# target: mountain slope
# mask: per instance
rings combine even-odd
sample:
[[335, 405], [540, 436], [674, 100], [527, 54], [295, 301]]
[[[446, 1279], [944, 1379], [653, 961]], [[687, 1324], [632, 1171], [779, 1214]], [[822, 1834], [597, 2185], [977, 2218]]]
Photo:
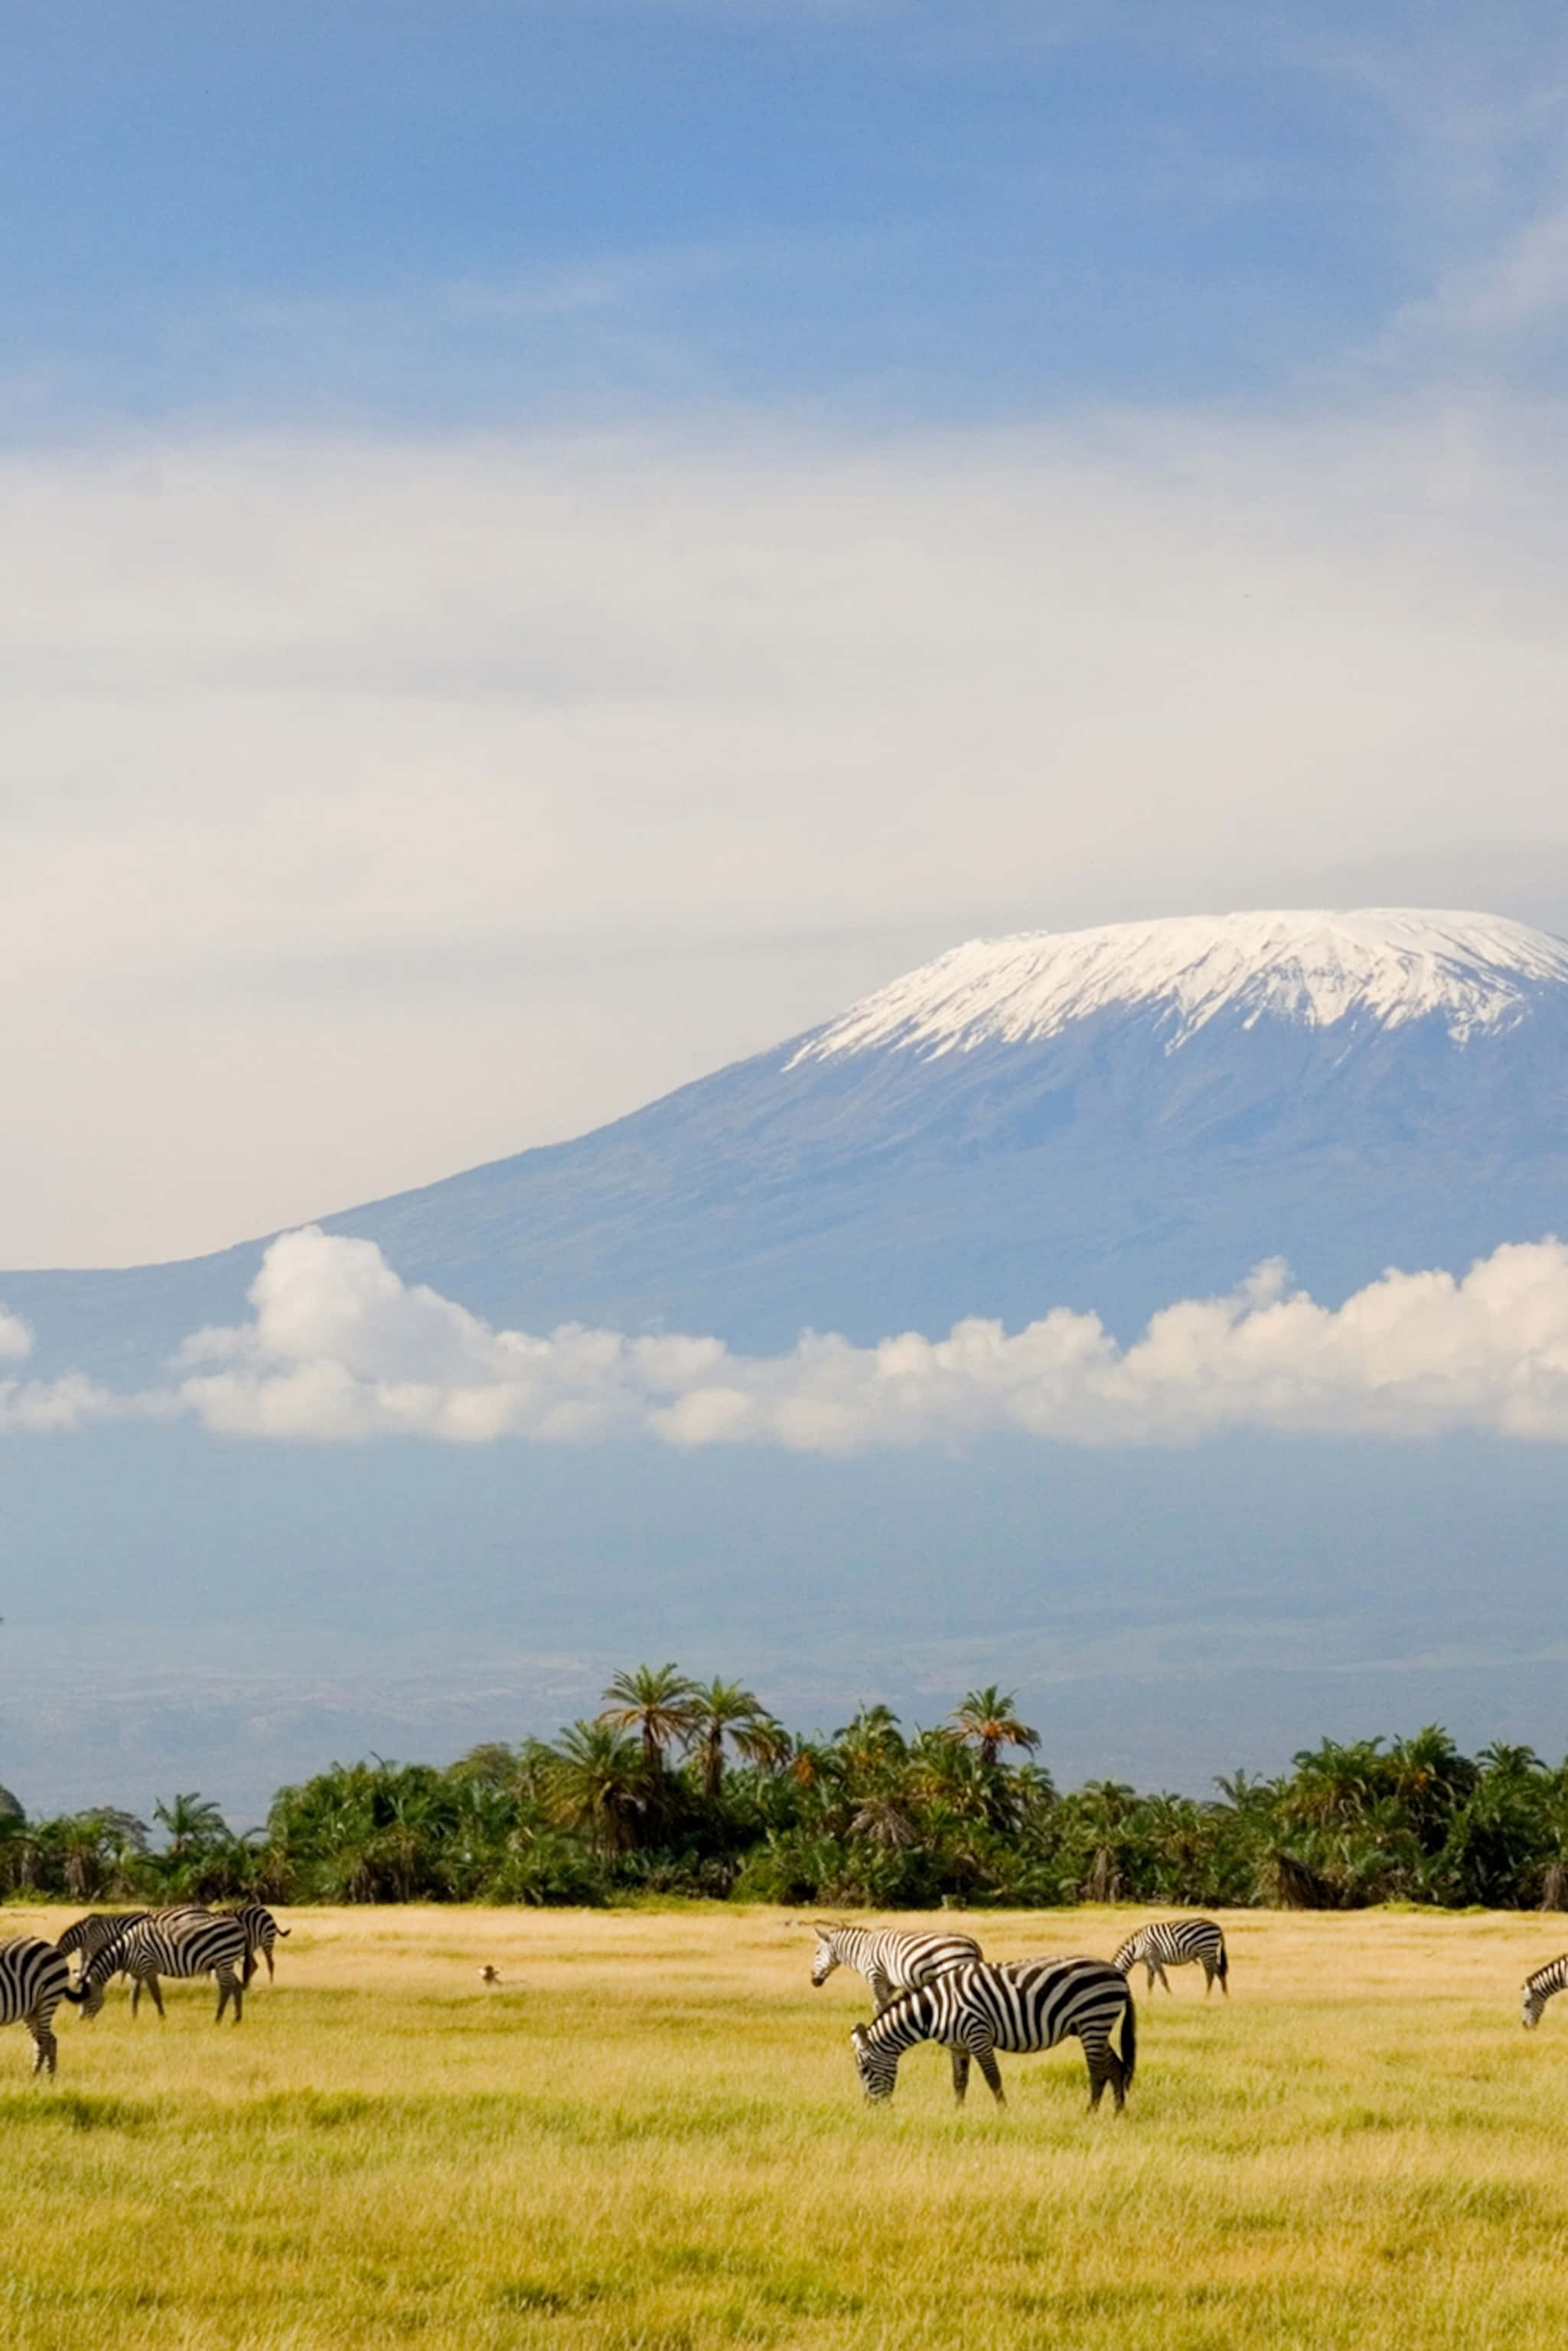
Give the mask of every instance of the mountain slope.
[[[1349, 915], [1293, 913], [1203, 917], [969, 944], [887, 987], [812, 1033], [706, 1078], [597, 1133], [324, 1219], [327, 1228], [374, 1238], [406, 1278], [425, 1280], [496, 1321], [538, 1329], [567, 1320], [714, 1331], [748, 1348], [787, 1344], [806, 1323], [863, 1339], [980, 1311], [1019, 1323], [1056, 1301], [1097, 1309], [1123, 1331], [1173, 1297], [1229, 1287], [1261, 1256], [1283, 1253], [1321, 1298], [1338, 1298], [1391, 1263], [1461, 1265], [1501, 1241], [1568, 1228], [1568, 946], [1496, 917], [1376, 909]], [[116, 1273], [0, 1276], [0, 1295], [38, 1326], [41, 1368], [68, 1360], [120, 1376], [204, 1322], [235, 1320], [261, 1243], [186, 1265]]]

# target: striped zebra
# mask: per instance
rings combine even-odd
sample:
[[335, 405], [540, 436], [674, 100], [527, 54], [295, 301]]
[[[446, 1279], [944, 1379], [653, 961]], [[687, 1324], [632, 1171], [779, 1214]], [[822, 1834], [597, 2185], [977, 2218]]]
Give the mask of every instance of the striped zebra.
[[34, 2076], [43, 2071], [52, 2077], [57, 2068], [57, 2044], [51, 2020], [62, 1998], [71, 1998], [68, 1966], [55, 1946], [35, 1936], [0, 1941], [0, 2023], [25, 2022], [35, 2043]]
[[946, 1932], [913, 1933], [898, 1930], [866, 1929], [846, 1925], [815, 1927], [818, 1941], [811, 1970], [811, 1985], [820, 1989], [838, 1966], [844, 1965], [860, 1973], [871, 1988], [878, 2014], [902, 1992], [918, 1988], [954, 1967], [984, 1962], [979, 1944], [971, 1937]]
[[1537, 2025], [1548, 2001], [1568, 1985], [1568, 1952], [1542, 1966], [1527, 1979], [1521, 1992], [1521, 2022], [1526, 2030], [1532, 2030]]
[[139, 1910], [87, 1914], [65, 1929], [55, 1947], [65, 1956], [76, 1955], [82, 1970], [97, 1952], [120, 1939], [131, 1927], [151, 1917], [164, 1925], [185, 1917], [208, 1916], [201, 1905], [178, 1905], [153, 1911]]
[[1169, 1993], [1171, 1988], [1165, 1969], [1197, 1962], [1204, 1966], [1207, 1999], [1217, 1980], [1228, 1997], [1228, 1957], [1223, 1932], [1218, 1924], [1206, 1918], [1183, 1918], [1145, 1924], [1124, 1940], [1113, 1956], [1111, 1964], [1125, 1974], [1141, 1962], [1146, 1969], [1146, 1989], [1152, 1992], [1156, 1978]]
[[967, 2091], [970, 2060], [976, 2060], [998, 2105], [1006, 2103], [994, 2052], [1024, 2053], [1050, 2049], [1071, 2035], [1080, 2038], [1091, 2085], [1090, 2112], [1098, 2108], [1107, 2082], [1112, 2085], [1116, 2111], [1121, 2113], [1136, 2065], [1135, 2005], [1124, 1974], [1105, 1961], [1085, 1958], [1058, 1958], [959, 1967], [902, 1996], [869, 2026], [857, 2024], [851, 2032], [862, 2090], [872, 2102], [892, 2097], [901, 2053], [920, 2041], [936, 2039], [952, 2052], [954, 2091], [960, 2105]]
[[216, 1915], [234, 1917], [245, 1931], [246, 1938], [246, 1953], [243, 1982], [247, 1990], [256, 1970], [258, 1955], [266, 1959], [269, 1981], [275, 1980], [273, 1949], [278, 1937], [287, 1938], [292, 1930], [279, 1926], [270, 1909], [259, 1902], [253, 1901]]
[[164, 2016], [159, 1978], [193, 1979], [210, 1972], [216, 1976], [220, 1993], [215, 2022], [220, 2022], [232, 1998], [236, 2026], [243, 2016], [243, 1970], [248, 1949], [245, 1930], [235, 1917], [192, 1914], [164, 1922], [148, 1916], [125, 1928], [117, 1939], [101, 1947], [84, 1966], [80, 1980], [85, 2016], [95, 2017], [104, 2005], [104, 1988], [113, 1975], [124, 1971], [132, 1979], [131, 2013], [136, 2014], [142, 1988], [148, 1989], [162, 2021]]

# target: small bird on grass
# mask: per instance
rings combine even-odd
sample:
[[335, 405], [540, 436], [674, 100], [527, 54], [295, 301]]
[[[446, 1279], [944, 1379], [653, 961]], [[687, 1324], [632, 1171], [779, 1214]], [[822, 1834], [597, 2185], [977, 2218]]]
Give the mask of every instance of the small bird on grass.
[[495, 1965], [487, 1963], [479, 1968], [478, 1972], [481, 1981], [487, 1985], [498, 1985], [501, 1980], [500, 1972]]

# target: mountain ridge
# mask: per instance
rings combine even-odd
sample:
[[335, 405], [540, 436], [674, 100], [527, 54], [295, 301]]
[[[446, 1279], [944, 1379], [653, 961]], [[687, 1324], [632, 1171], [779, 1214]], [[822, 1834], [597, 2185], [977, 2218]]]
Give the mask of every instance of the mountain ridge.
[[[907, 1328], [937, 1333], [971, 1312], [1020, 1324], [1058, 1303], [1097, 1311], [1124, 1335], [1176, 1297], [1230, 1289], [1260, 1258], [1281, 1255], [1327, 1303], [1396, 1264], [1461, 1267], [1499, 1244], [1568, 1227], [1568, 946], [1498, 917], [1385, 910], [1201, 917], [969, 943], [796, 1038], [689, 1084], [604, 1127], [319, 1219], [325, 1230], [374, 1238], [406, 1280], [426, 1282], [498, 1324], [542, 1331], [568, 1322], [713, 1332], [750, 1350], [787, 1346], [807, 1324], [868, 1341]], [[0, 1275], [0, 1297], [37, 1328], [40, 1368], [75, 1363], [116, 1377], [156, 1363], [199, 1324], [239, 1321], [264, 1240], [206, 1259], [120, 1272]], [[1077, 987], [1077, 1009], [1043, 1033], [1015, 1033], [1061, 1006], [1064, 971]]]
[[1354, 911], [1282, 910], [1217, 916], [1187, 916], [971, 940], [886, 986], [808, 1034], [790, 1063], [893, 1043], [963, 1051], [990, 1039], [1016, 1044], [1041, 1040], [1101, 1009], [1168, 1000], [1176, 1049], [1230, 1006], [1324, 1028], [1363, 1010], [1386, 1029], [1440, 1013], [1454, 1041], [1527, 1018], [1529, 991], [1541, 983], [1568, 983], [1568, 944], [1505, 917], [1448, 911], [1378, 908]]

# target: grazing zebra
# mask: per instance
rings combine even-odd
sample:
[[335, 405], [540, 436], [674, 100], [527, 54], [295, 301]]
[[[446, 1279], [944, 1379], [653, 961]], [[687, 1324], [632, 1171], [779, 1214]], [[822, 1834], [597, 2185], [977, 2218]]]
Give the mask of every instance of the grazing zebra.
[[131, 2011], [135, 2015], [143, 1986], [149, 1991], [161, 2020], [165, 2016], [159, 1980], [161, 1975], [187, 1980], [211, 1972], [216, 1975], [220, 1991], [215, 2021], [220, 2022], [232, 1997], [236, 2026], [243, 2013], [243, 1969], [248, 1948], [244, 1928], [235, 1917], [193, 1913], [163, 1922], [149, 1916], [126, 1928], [118, 1938], [99, 1949], [82, 1969], [80, 1995], [87, 2017], [96, 2016], [104, 2005], [104, 1987], [113, 1975], [124, 1971], [132, 1979]]
[[1205, 1970], [1207, 1999], [1217, 1979], [1227, 1996], [1228, 1963], [1224, 1936], [1218, 1925], [1206, 1918], [1183, 1918], [1146, 1924], [1126, 1938], [1114, 1953], [1111, 1963], [1124, 1974], [1141, 1961], [1146, 1969], [1146, 1989], [1152, 1991], [1156, 1977], [1167, 1991], [1171, 1990], [1165, 1968], [1199, 1962]]
[[292, 1930], [279, 1926], [271, 1911], [260, 1902], [253, 1901], [218, 1914], [235, 1917], [246, 1932], [246, 1952], [243, 1981], [247, 1990], [256, 1972], [258, 1954], [265, 1958], [270, 1982], [275, 1979], [273, 1952], [276, 1940], [280, 1937], [287, 1938]]
[[52, 2076], [57, 2068], [57, 2044], [51, 2020], [62, 1998], [71, 1998], [68, 1966], [55, 1946], [37, 1937], [26, 1937], [0, 1942], [0, 2023], [25, 2022], [35, 2043], [34, 2074], [44, 2072]]
[[208, 1916], [203, 1906], [186, 1904], [165, 1907], [156, 1911], [140, 1910], [87, 1914], [65, 1929], [55, 1947], [64, 1955], [78, 1955], [78, 1967], [84, 1970], [89, 1960], [110, 1944], [118, 1942], [130, 1928], [150, 1917], [164, 1925], [183, 1918]]
[[961, 1966], [900, 1997], [869, 2026], [857, 2024], [851, 2034], [865, 2097], [875, 2102], [892, 2096], [902, 2051], [923, 2040], [937, 2040], [952, 2051], [955, 2096], [963, 2104], [971, 2058], [976, 2060], [998, 2105], [1006, 2102], [994, 2052], [1023, 2053], [1048, 2049], [1072, 2035], [1082, 2042], [1091, 2085], [1090, 2112], [1097, 2108], [1109, 2081], [1119, 2114], [1136, 2066], [1135, 2011], [1131, 1991], [1122, 1972], [1102, 1960], [1082, 1957]]
[[821, 1988], [837, 1966], [845, 1965], [862, 1974], [870, 1987], [879, 2013], [902, 1992], [923, 1986], [951, 1968], [983, 1962], [981, 1948], [972, 1937], [945, 1932], [915, 1933], [895, 1930], [873, 1930], [844, 1925], [815, 1927], [818, 1940], [811, 1970], [812, 1986]]
[[1536, 2026], [1550, 1998], [1568, 1986], [1568, 1952], [1542, 1966], [1527, 1979], [1521, 1992], [1521, 2022], [1527, 2031]]

